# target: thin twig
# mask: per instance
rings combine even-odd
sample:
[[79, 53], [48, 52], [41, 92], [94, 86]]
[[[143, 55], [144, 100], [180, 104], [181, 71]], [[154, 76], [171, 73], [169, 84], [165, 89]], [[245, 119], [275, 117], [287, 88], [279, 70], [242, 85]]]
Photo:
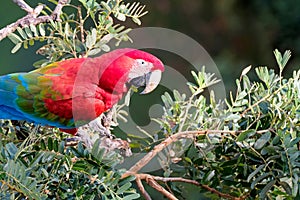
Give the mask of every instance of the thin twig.
[[143, 184], [142, 183], [140, 178], [138, 177], [136, 177], [136, 182], [139, 189], [142, 195], [143, 195], [146, 200], [152, 200], [150, 196], [144, 188]]
[[60, 21], [60, 15], [62, 11], [62, 8], [67, 4], [69, 0], [59, 0], [58, 3], [55, 8], [51, 15], [54, 20]]
[[[201, 130], [197, 131], [190, 131], [180, 132], [170, 136], [164, 140], [164, 141], [157, 145], [148, 153], [127, 171], [127, 172], [122, 175], [122, 179], [132, 175], [136, 177], [137, 184], [143, 195], [147, 200], [151, 200], [151, 198], [142, 185], [141, 180], [146, 180], [147, 183], [152, 187], [166, 196], [169, 199], [174, 200], [178, 199], [174, 195], [169, 192], [155, 181], [172, 182], [183, 182], [193, 184], [203, 188], [221, 197], [229, 199], [238, 200], [242, 200], [246, 199], [247, 195], [240, 197], [235, 197], [228, 194], [221, 193], [217, 190], [206, 185], [201, 184], [196, 181], [177, 177], [169, 178], [154, 176], [147, 174], [140, 174], [137, 172], [150, 162], [155, 156], [169, 145], [174, 142], [180, 139], [185, 138], [193, 138], [199, 135], [215, 134], [224, 133], [230, 134], [236, 136], [244, 131], [233, 131], [227, 130], [229, 131], [219, 130]], [[267, 129], [263, 130], [256, 131], [257, 134], [261, 134], [271, 130]]]
[[163, 194], [170, 199], [177, 199], [173, 194], [169, 193], [170, 192], [164, 193], [167, 191], [163, 188], [162, 190], [162, 186], [161, 186], [155, 181], [161, 181], [165, 183], [170, 182], [182, 182], [196, 185], [197, 186], [201, 187], [212, 193], [216, 194], [220, 197], [228, 199], [237, 200], [242, 200], [246, 198], [248, 196], [237, 197], [231, 196], [231, 195], [220, 192], [217, 190], [208, 186], [208, 185], [201, 184], [198, 182], [194, 180], [191, 180], [179, 177], [164, 177], [154, 176], [147, 174], [136, 174], [136, 180], [140, 180], [138, 181], [144, 180], [152, 187], [156, 189], [161, 192], [162, 191], [163, 191], [162, 194]]
[[78, 13], [79, 19], [80, 33], [81, 42], [83, 43], [85, 42], [84, 31], [84, 23], [83, 25], [84, 21], [82, 17], [81, 7], [79, 5], [78, 7]]
[[285, 83], [286, 84], [280, 86], [277, 90], [272, 93], [265, 96], [252, 105], [251, 105], [240, 114], [241, 117], [245, 116], [246, 113], [250, 110], [257, 106], [262, 102], [268, 100], [268, 98], [272, 97], [273, 96], [279, 92], [290, 83], [289, 82]]
[[24, 10], [28, 13], [32, 13], [34, 10], [34, 9], [30, 7], [27, 3], [22, 0], [11, 0], [16, 4], [20, 7], [20, 8]]
[[201, 187], [213, 193], [219, 195], [217, 196], [229, 199], [237, 200], [241, 200], [241, 198], [235, 197], [232, 196], [228, 194], [222, 193], [215, 189], [210, 187], [207, 185], [201, 184], [198, 182], [194, 180], [185, 179], [180, 177], [162, 177], [154, 176], [153, 178], [156, 180], [164, 182], [182, 182], [196, 185], [197, 186]]
[[68, 0], [59, 0], [57, 5], [54, 10], [50, 16], [39, 16], [42, 11], [44, 7], [44, 5], [39, 5], [34, 9], [32, 8], [22, 0], [13, 0], [14, 4], [15, 3], [28, 13], [27, 15], [13, 23], [8, 25], [0, 30], [0, 41], [7, 37], [8, 35], [12, 33], [19, 27], [23, 28], [24, 27], [32, 25], [36, 25], [41, 23], [48, 22], [51, 20], [55, 20], [59, 21], [60, 19], [59, 17], [61, 13], [63, 7], [67, 4]]
[[146, 181], [149, 185], [150, 186], [157, 190], [157, 191], [161, 193], [170, 200], [178, 200], [178, 198], [176, 198], [173, 194], [169, 192], [163, 187], [155, 181], [153, 177], [151, 175], [145, 174], [146, 175], [145, 178]]
[[[180, 140], [178, 139], [187, 138], [194, 138], [195, 136], [202, 135], [211, 134], [226, 133], [231, 134], [235, 136], [242, 131], [232, 131], [212, 130], [200, 130], [198, 131], [190, 131], [180, 132], [170, 136], [164, 140], [164, 141], [157, 145], [148, 153], [125, 173], [123, 174], [122, 178], [124, 178], [128, 176], [136, 174], [143, 167], [160, 152], [169, 145], [174, 142]], [[270, 130], [259, 130], [261, 131], [257, 131], [257, 133], [261, 133], [269, 131]]]
[[9, 183], [3, 180], [0, 180], [0, 184], [1, 182], [2, 186], [5, 186], [6, 185], [10, 190], [18, 192], [21, 194], [22, 194], [22, 191], [20, 190], [16, 187], [15, 187]]

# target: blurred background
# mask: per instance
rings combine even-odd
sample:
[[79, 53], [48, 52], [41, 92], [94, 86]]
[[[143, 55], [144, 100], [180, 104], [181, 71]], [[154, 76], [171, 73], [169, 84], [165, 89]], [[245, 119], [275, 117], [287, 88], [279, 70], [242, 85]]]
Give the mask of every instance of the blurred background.
[[215, 62], [223, 78], [227, 91], [234, 89], [235, 83], [235, 79], [239, 77], [241, 72], [246, 66], [251, 65], [254, 67], [266, 65], [277, 70], [277, 68], [273, 53], [273, 50], [277, 48], [282, 52], [288, 49], [292, 51], [292, 58], [285, 70], [285, 76], [288, 77], [294, 69], [299, 69], [300, 55], [300, 6], [299, 2], [292, 0], [281, 1], [279, 0], [257, 0], [247, 1], [231, 0], [221, 1], [213, 0], [209, 1], [201, 0], [191, 0], [187, 1], [179, 0], [155, 0], [149, 1], [143, 0], [150, 12], [144, 17], [143, 26], [158, 26], [173, 29], [181, 32], [193, 38], [206, 49]]
[[[238, 78], [243, 68], [251, 64], [253, 67], [266, 65], [276, 70], [277, 68], [273, 54], [273, 50], [277, 48], [282, 52], [287, 49], [292, 50], [292, 58], [285, 70], [285, 76], [287, 77], [291, 75], [292, 70], [299, 69], [300, 55], [300, 5], [298, 1], [294, 0], [259, 0], [245, 1], [231, 0], [221, 1], [213, 0], [209, 1], [199, 0], [191, 0], [187, 1], [181, 0], [140, 0], [140, 2], [146, 5], [146, 9], [150, 12], [142, 18], [142, 26], [151, 26], [162, 27], [172, 29], [188, 35], [204, 47], [214, 60], [221, 74], [226, 87], [227, 92], [234, 89], [235, 83], [235, 79]], [[22, 49], [15, 54], [10, 54], [13, 44], [8, 39], [4, 39], [0, 44], [0, 75], [20, 71], [28, 71], [33, 68], [31, 64], [43, 57], [36, 55], [37, 46], [32, 47], [27, 50]], [[0, 26], [1, 28], [15, 21], [26, 14], [26, 13], [13, 3], [12, 0], [5, 0], [1, 2], [0, 11]], [[168, 60], [168, 65], [176, 67], [184, 65], [184, 61], [166, 53], [160, 57], [164, 60]], [[39, 3], [50, 3], [46, 0], [31, 0], [26, 2], [34, 7]], [[133, 23], [129, 22], [129, 26], [138, 27]], [[190, 74], [189, 70], [185, 69], [184, 73]], [[78, 2], [73, 0], [74, 3]]]

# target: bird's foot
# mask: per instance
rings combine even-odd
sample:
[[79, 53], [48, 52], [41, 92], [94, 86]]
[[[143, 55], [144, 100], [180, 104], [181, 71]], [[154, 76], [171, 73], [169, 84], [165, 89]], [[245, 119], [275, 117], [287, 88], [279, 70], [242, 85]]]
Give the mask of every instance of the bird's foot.
[[108, 125], [104, 123], [109, 123], [109, 119], [107, 116], [103, 115], [103, 116], [96, 119], [87, 124], [82, 126], [78, 128], [77, 132], [76, 137], [68, 139], [71, 142], [77, 142], [81, 141], [85, 144], [87, 148], [91, 149], [98, 138], [100, 140], [100, 144], [99, 147], [101, 148], [105, 148], [107, 152], [116, 151], [117, 151], [122, 155], [127, 157], [132, 155], [132, 153], [128, 142], [114, 137], [116, 136], [112, 135]]

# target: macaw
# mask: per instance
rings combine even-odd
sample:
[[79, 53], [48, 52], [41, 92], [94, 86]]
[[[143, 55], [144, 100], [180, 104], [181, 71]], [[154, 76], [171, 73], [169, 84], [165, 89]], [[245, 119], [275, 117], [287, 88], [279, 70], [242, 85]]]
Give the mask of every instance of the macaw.
[[108, 110], [121, 99], [124, 94], [133, 86], [137, 88], [145, 85], [145, 89], [140, 94], [145, 94], [150, 92], [156, 88], [160, 81], [164, 66], [161, 60], [149, 53], [135, 49], [126, 48], [115, 50], [94, 58], [74, 58], [52, 63], [46, 66], [27, 73], [16, 73], [0, 76], [0, 119], [22, 120], [48, 126], [57, 127], [70, 133], [75, 134], [76, 127], [86, 124], [95, 119]]

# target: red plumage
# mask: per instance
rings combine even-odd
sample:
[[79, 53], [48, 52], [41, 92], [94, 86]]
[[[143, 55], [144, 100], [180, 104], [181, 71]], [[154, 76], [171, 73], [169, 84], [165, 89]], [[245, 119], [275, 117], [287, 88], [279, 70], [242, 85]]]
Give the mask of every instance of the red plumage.
[[1, 108], [5, 108], [9, 107], [16, 110], [8, 114], [3, 115], [13, 119], [32, 121], [41, 124], [59, 127], [59, 128], [72, 130], [78, 125], [82, 125], [96, 118], [117, 103], [128, 90], [131, 85], [137, 85], [137, 87], [145, 85], [148, 91], [152, 91], [157, 85], [155, 80], [151, 87], [146, 85], [154, 80], [151, 74], [158, 74], [164, 70], [164, 66], [160, 60], [154, 56], [146, 52], [134, 49], [119, 49], [94, 58], [76, 58], [54, 63], [47, 66], [28, 73], [13, 74], [0, 77], [5, 80], [10, 79], [14, 85], [0, 84], [0, 91], [4, 91], [15, 87], [16, 95], [12, 97], [11, 101], [0, 102], [0, 115], [2, 111]]

